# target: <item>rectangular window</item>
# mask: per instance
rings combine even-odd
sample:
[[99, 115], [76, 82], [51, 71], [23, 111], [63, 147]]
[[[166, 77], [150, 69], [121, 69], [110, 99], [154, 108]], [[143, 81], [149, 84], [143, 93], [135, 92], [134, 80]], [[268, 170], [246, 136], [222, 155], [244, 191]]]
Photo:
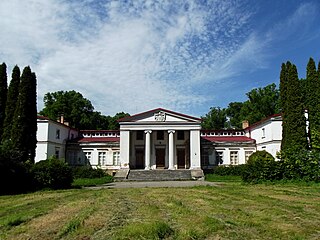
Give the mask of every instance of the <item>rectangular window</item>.
[[84, 152], [85, 156], [85, 163], [90, 163], [91, 161], [91, 152]]
[[61, 148], [57, 147], [55, 149], [55, 156], [58, 160], [60, 156], [60, 149]]
[[223, 164], [223, 151], [216, 151], [216, 163], [217, 165], [222, 164]]
[[184, 140], [185, 138], [184, 133], [186, 132], [179, 130], [177, 135], [177, 139], [180, 140]]
[[265, 138], [265, 128], [262, 128], [262, 138]]
[[239, 164], [238, 159], [238, 151], [230, 151], [230, 164], [233, 165], [237, 165]]
[[202, 167], [210, 165], [209, 164], [209, 149], [207, 148], [203, 148], [201, 154], [201, 165]]
[[120, 152], [119, 151], [115, 151], [114, 153], [113, 151], [113, 165], [115, 166], [119, 166], [120, 164]]
[[144, 133], [144, 132], [140, 130], [136, 132], [136, 140], [143, 140], [144, 138], [143, 139]]
[[58, 128], [56, 131], [56, 139], [60, 139], [60, 130]]
[[164, 131], [157, 131], [157, 140], [164, 140]]
[[248, 162], [250, 155], [254, 152], [252, 151], [245, 151], [245, 163], [247, 163], [247, 160]]
[[106, 152], [98, 152], [98, 164], [99, 166], [103, 166], [106, 165]]

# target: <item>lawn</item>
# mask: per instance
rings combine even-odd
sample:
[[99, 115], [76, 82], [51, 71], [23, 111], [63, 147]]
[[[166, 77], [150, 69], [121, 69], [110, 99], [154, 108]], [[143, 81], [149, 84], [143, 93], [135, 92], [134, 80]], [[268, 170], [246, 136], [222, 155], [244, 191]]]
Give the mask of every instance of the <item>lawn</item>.
[[271, 185], [246, 185], [233, 181], [219, 184], [219, 187], [169, 188], [115, 189], [103, 189], [99, 190], [79, 189], [60, 191], [47, 191], [21, 195], [9, 196], [0, 196], [0, 239], [100, 239], [234, 239], [320, 239], [320, 185], [307, 186], [291, 184]]

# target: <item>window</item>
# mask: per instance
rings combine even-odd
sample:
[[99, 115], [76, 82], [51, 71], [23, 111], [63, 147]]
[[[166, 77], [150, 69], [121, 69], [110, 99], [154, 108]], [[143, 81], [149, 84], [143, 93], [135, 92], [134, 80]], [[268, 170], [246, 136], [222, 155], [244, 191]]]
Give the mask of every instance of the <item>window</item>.
[[85, 161], [86, 163], [90, 163], [91, 161], [91, 152], [84, 152], [85, 156]]
[[136, 140], [143, 140], [143, 138], [144, 132], [140, 130], [136, 132]]
[[245, 151], [245, 163], [247, 163], [247, 160], [248, 162], [250, 155], [254, 152], [252, 151]]
[[55, 156], [58, 160], [60, 156], [60, 149], [61, 148], [57, 147], [55, 149]]
[[223, 151], [216, 151], [216, 163], [217, 165], [222, 164], [223, 164]]
[[265, 128], [262, 128], [262, 138], [265, 138]]
[[157, 131], [157, 140], [164, 140], [164, 131]]
[[60, 130], [58, 128], [56, 131], [56, 139], [60, 139]]
[[98, 164], [99, 166], [103, 166], [106, 165], [106, 152], [98, 152]]
[[116, 166], [120, 165], [120, 152], [119, 151], [115, 151], [114, 153], [113, 151], [113, 165]]
[[238, 151], [230, 151], [230, 164], [233, 165], [237, 165], [239, 164], [238, 159]]
[[209, 164], [209, 149], [207, 148], [203, 148], [201, 152], [201, 166], [204, 167], [208, 166]]
[[180, 131], [179, 129], [177, 136], [177, 139], [180, 140], [184, 140], [185, 136], [184, 138], [184, 131]]

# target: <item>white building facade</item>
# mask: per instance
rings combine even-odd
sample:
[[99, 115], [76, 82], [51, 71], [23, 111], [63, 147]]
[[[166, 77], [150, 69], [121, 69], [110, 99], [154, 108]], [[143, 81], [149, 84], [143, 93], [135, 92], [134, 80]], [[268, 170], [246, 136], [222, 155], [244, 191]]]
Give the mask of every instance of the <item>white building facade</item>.
[[116, 131], [104, 130], [77, 130], [70, 127], [62, 121], [56, 122], [44, 117], [38, 117], [38, 124], [36, 157], [35, 162], [54, 156], [58, 158], [65, 158], [70, 165], [90, 165], [95, 168], [100, 168], [111, 172], [115, 172], [120, 169], [144, 169], [148, 170], [163, 169], [173, 170], [178, 169], [209, 169], [217, 165], [233, 165], [244, 164], [252, 153], [258, 150], [266, 150], [275, 157], [281, 146], [282, 122], [280, 115], [274, 115], [244, 129], [238, 130], [201, 130], [201, 119], [161, 108], [152, 110], [127, 117], [119, 120], [120, 130]]

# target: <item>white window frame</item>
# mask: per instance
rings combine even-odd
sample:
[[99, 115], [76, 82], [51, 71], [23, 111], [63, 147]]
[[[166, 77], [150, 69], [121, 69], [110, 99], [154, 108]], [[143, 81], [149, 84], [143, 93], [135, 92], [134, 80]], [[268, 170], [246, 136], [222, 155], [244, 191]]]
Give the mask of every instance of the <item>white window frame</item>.
[[115, 166], [119, 166], [120, 164], [120, 151], [114, 151], [113, 154], [113, 165]]
[[230, 165], [238, 165], [239, 163], [239, 152], [237, 151], [232, 151], [234, 150], [230, 151]]
[[104, 151], [99, 151], [98, 154], [98, 165], [101, 166], [105, 166], [106, 164], [106, 152]]

